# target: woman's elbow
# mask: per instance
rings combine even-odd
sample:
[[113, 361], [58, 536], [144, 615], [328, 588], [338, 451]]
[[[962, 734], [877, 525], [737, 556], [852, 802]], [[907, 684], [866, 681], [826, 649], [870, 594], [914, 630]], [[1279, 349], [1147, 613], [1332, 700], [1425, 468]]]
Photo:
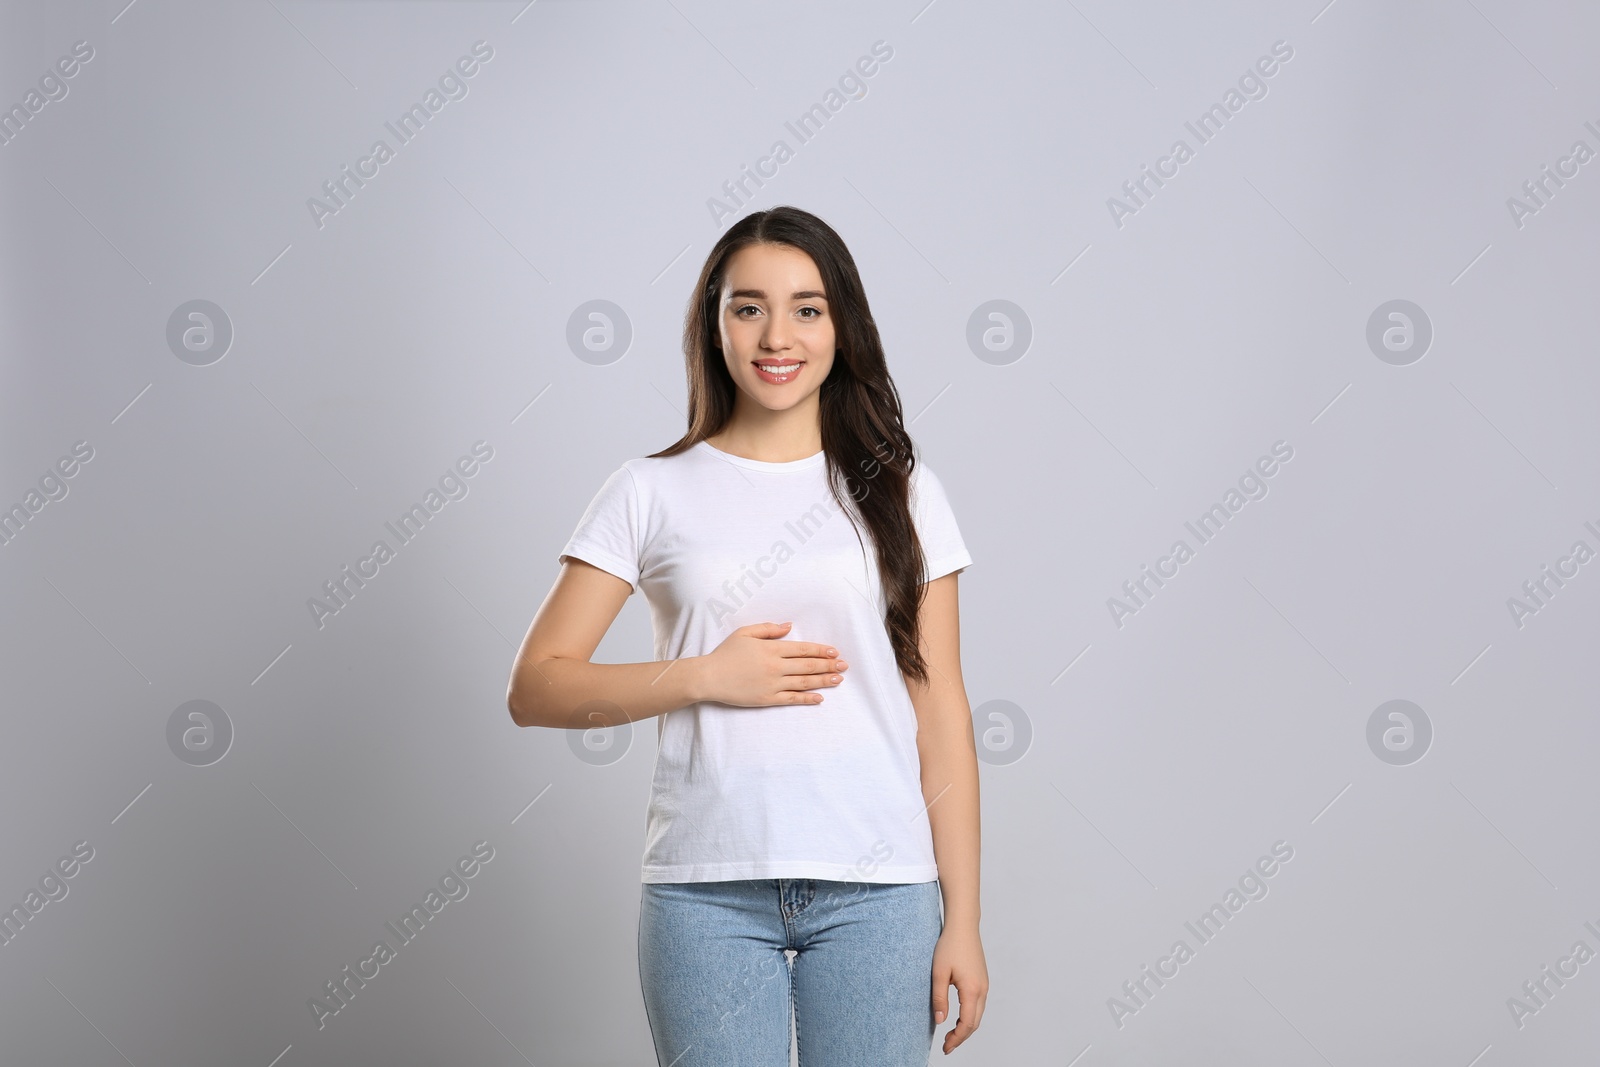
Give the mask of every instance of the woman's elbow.
[[515, 676], [507, 689], [507, 707], [513, 723], [520, 727], [529, 727], [546, 725], [543, 708], [534, 689], [525, 683], [519, 685]]

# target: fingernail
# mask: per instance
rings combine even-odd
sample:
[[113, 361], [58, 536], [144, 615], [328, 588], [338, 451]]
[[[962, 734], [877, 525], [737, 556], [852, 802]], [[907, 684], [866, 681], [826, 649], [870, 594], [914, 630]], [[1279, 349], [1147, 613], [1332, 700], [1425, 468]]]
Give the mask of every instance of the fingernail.
[[945, 1012], [941, 1010], [940, 1011], [936, 1011], [935, 1016], [936, 1022], [944, 1020]]
[[827, 656], [834, 657], [838, 655], [837, 650], [830, 647], [827, 651]]

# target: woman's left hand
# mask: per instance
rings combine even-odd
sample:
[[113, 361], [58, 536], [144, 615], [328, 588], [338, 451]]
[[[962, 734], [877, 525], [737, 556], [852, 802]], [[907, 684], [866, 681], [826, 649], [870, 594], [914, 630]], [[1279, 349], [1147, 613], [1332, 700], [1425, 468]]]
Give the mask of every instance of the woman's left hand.
[[952, 983], [956, 986], [959, 1015], [956, 1026], [945, 1035], [943, 1052], [947, 1055], [975, 1031], [980, 1023], [988, 990], [988, 973], [977, 924], [945, 925], [935, 946], [932, 971], [932, 1004], [936, 1024], [945, 1021], [948, 1011], [948, 988]]

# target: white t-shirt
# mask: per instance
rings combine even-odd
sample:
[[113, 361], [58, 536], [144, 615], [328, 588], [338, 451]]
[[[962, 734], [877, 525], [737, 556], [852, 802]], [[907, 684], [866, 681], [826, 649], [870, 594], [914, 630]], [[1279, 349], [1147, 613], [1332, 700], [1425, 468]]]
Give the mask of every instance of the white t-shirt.
[[[793, 622], [784, 639], [832, 646], [849, 665], [839, 686], [821, 687], [821, 704], [750, 707], [703, 701], [660, 715], [641, 881], [687, 882], [784, 877], [891, 883], [928, 882], [938, 877], [920, 778], [916, 715], [884, 624], [887, 608], [868, 531], [853, 526], [829, 491], [824, 453], [779, 464], [734, 456], [703, 441], [672, 457], [630, 459], [604, 482], [557, 560], [573, 555], [644, 590], [651, 609], [656, 661], [710, 654], [734, 629], [754, 622]], [[932, 580], [972, 563], [940, 480], [919, 460], [912, 472], [911, 509]]]

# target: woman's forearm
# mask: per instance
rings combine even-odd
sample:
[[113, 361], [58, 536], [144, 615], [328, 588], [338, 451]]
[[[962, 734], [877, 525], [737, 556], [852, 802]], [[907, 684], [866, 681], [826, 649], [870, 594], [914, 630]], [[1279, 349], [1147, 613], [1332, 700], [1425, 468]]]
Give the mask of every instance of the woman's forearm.
[[596, 663], [574, 658], [546, 658], [536, 662], [526, 659], [518, 660], [508, 687], [507, 705], [516, 725], [576, 729], [616, 726], [679, 709], [702, 699], [704, 657], [687, 657], [677, 660], [620, 664]]
[[980, 822], [979, 777], [970, 714], [965, 712], [965, 700], [952, 700], [947, 693], [945, 700], [962, 708], [945, 707], [942, 714], [925, 716], [918, 733], [922, 789], [927, 808], [943, 900], [946, 926], [965, 924], [976, 927], [979, 921]]

